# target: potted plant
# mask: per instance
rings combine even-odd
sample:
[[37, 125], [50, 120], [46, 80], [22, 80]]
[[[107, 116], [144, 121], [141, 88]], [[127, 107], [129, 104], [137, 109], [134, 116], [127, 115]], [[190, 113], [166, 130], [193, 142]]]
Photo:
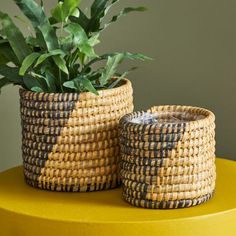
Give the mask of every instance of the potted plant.
[[[20, 96], [22, 131], [22, 151], [25, 181], [32, 186], [49, 190], [82, 192], [114, 188], [120, 184], [119, 176], [117, 170], [119, 158], [118, 129], [118, 121], [125, 114], [133, 111], [133, 102], [131, 81], [125, 79], [128, 73], [118, 74], [117, 67], [125, 59], [137, 59], [144, 60], [149, 58], [141, 54], [123, 53], [110, 53], [98, 56], [94, 48], [99, 42], [100, 33], [112, 23], [117, 21], [120, 17], [134, 11], [144, 11], [144, 7], [126, 8], [107, 23], [103, 23], [104, 18], [112, 6], [120, 0], [94, 0], [91, 6], [90, 16], [80, 9], [80, 0], [68, 0], [60, 1], [51, 12], [51, 17], [46, 16], [43, 6], [43, 0], [39, 6], [34, 0], [14, 0], [19, 8], [30, 21], [32, 30], [29, 36], [24, 36], [7, 14], [0, 12], [0, 73], [2, 77], [0, 81], [0, 88], [7, 85], [12, 84], [20, 86]], [[97, 66], [93, 66], [98, 62], [106, 62]]]

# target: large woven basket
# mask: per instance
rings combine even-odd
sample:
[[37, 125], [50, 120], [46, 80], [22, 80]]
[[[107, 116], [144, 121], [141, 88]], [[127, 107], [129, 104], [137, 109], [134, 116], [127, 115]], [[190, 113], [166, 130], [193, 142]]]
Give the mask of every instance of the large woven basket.
[[135, 112], [124, 116], [120, 122], [121, 161], [120, 168], [123, 190], [123, 198], [132, 205], [148, 208], [181, 208], [188, 207], [200, 204], [210, 199], [214, 193], [216, 176], [215, 167], [215, 117], [213, 113], [205, 109], [195, 107], [183, 106], [158, 106], [152, 108], [146, 112]]
[[121, 86], [113, 89], [99, 91], [99, 97], [89, 92], [80, 94], [72, 93], [57, 94], [41, 93], [36, 93], [20, 89], [20, 95], [22, 130], [22, 147], [24, 171], [25, 179], [27, 183], [34, 187], [55, 191], [68, 191], [79, 192], [100, 190], [118, 187], [120, 183], [119, 175], [117, 170], [119, 161], [120, 153], [118, 138], [118, 129], [119, 119], [124, 115], [133, 111], [133, 104], [132, 87], [130, 81], [124, 80]]

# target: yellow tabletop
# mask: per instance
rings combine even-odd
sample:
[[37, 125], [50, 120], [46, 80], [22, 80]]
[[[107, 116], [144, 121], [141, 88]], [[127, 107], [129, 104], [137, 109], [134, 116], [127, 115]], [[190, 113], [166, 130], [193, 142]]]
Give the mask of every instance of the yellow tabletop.
[[129, 235], [142, 236], [146, 235], [171, 236], [217, 236], [215, 235], [236, 236], [236, 162], [219, 159], [217, 161], [217, 186], [216, 193], [213, 199], [202, 205], [186, 209], [168, 210], [154, 210], [137, 208], [129, 205], [121, 199], [121, 189], [117, 189], [108, 191], [87, 193], [65, 193], [49, 192], [36, 189], [30, 187], [24, 183], [22, 171], [22, 167], [14, 168], [0, 174], [0, 236], [40, 236], [38, 235], [62, 236], [78, 235], [85, 236], [89, 235], [98, 236], [124, 236]]

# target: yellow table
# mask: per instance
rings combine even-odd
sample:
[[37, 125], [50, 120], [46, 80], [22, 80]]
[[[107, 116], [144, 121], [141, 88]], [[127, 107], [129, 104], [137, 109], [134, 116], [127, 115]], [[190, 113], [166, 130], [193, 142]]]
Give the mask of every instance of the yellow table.
[[146, 235], [171, 236], [214, 236], [219, 235], [232, 236], [236, 236], [236, 162], [219, 159], [217, 161], [217, 172], [218, 176], [216, 193], [213, 199], [202, 205], [187, 209], [169, 210], [151, 210], [132, 207], [121, 199], [121, 190], [119, 189], [108, 191], [89, 193], [64, 193], [48, 192], [32, 188], [26, 185], [23, 180], [22, 169], [21, 167], [14, 168], [0, 174], [0, 236], [40, 236], [44, 235], [57, 236], [65, 236], [76, 235], [85, 236], [89, 235], [98, 236], [124, 236], [129, 235], [142, 236]]

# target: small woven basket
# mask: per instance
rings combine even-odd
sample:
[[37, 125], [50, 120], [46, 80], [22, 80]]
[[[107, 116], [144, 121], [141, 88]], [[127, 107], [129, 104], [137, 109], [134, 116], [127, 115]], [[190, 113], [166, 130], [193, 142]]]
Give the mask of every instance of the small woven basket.
[[124, 200], [135, 206], [149, 208], [181, 208], [188, 207], [200, 204], [210, 199], [214, 193], [216, 176], [215, 163], [215, 117], [213, 113], [205, 109], [187, 106], [158, 106], [152, 108], [146, 112], [135, 112], [124, 116], [120, 121], [120, 135], [121, 155], [120, 172], [122, 183]]
[[89, 92], [79, 94], [73, 93], [50, 94], [48, 93], [36, 93], [20, 89], [20, 97], [22, 128], [22, 150], [25, 180], [29, 184], [34, 187], [55, 191], [70, 191], [79, 192], [100, 190], [114, 188], [120, 185], [120, 178], [118, 172], [118, 165], [120, 157], [120, 153], [118, 133], [119, 119], [124, 115], [133, 111], [133, 94], [131, 82], [124, 79], [122, 85], [113, 89], [99, 91], [99, 97]]

